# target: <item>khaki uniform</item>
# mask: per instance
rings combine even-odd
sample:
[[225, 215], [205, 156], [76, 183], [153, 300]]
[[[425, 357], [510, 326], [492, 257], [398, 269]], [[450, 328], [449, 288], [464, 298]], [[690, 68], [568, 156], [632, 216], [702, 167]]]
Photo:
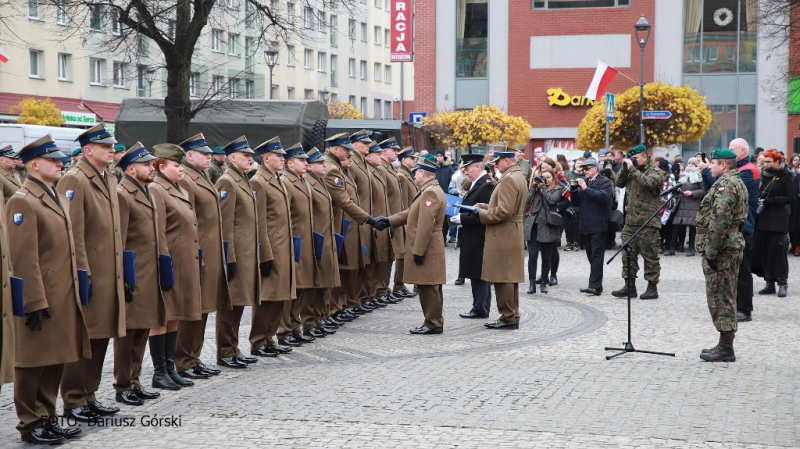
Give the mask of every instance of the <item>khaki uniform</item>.
[[118, 393], [141, 386], [139, 379], [143, 359], [150, 329], [166, 325], [165, 305], [160, 286], [158, 263], [159, 253], [166, 253], [165, 242], [160, 241], [158, 237], [157, 214], [150, 195], [137, 181], [127, 175], [117, 187], [120, 215], [120, 232], [123, 248], [134, 252], [136, 281], [133, 293], [133, 300], [126, 303], [126, 336], [114, 339], [114, 376], [116, 381], [114, 387]]
[[498, 308], [501, 315], [499, 320], [508, 323], [519, 323], [519, 284], [525, 280], [524, 263], [523, 224], [524, 208], [528, 190], [525, 178], [519, 167], [515, 165], [508, 169], [494, 188], [487, 210], [479, 211], [480, 223], [486, 225], [485, 242], [481, 280], [494, 283]]
[[305, 177], [312, 193], [313, 223], [313, 231], [320, 234], [324, 237], [324, 247], [322, 251], [322, 258], [317, 261], [318, 273], [315, 284], [316, 288], [322, 291], [312, 304], [304, 304], [304, 308], [301, 314], [303, 318], [303, 328], [308, 329], [319, 326], [319, 321], [328, 316], [330, 309], [326, 301], [332, 289], [341, 286], [336, 245], [334, 234], [335, 227], [332, 201], [323, 180], [310, 172]]
[[101, 173], [83, 157], [57, 184], [59, 194], [68, 198], [70, 219], [73, 229], [77, 267], [86, 270], [91, 278], [93, 293], [87, 306], [83, 307], [84, 318], [92, 341], [92, 359], [65, 366], [61, 386], [61, 393], [65, 409], [72, 409], [96, 401], [95, 394], [99, 386], [109, 338], [126, 336], [126, 326], [122, 258], [123, 249], [120, 234], [119, 209], [116, 187], [116, 178], [107, 173]]
[[[14, 380], [15, 356], [15, 333], [11, 291], [9, 282], [1, 282], [2, 290], [0, 290], [0, 352], [0, 385], [13, 382]], [[4, 279], [8, 279], [12, 274], [10, 266], [5, 205], [5, 200], [0, 199], [0, 276]]]
[[[411, 204], [409, 209], [389, 217], [390, 224], [394, 228], [407, 224], [406, 247], [410, 262], [405, 271], [405, 280], [418, 286], [420, 301], [425, 317], [425, 326], [433, 330], [442, 330], [444, 322], [442, 314], [443, 302], [441, 285], [446, 282], [446, 276], [444, 243], [441, 237], [441, 231], [445, 218], [447, 203], [444, 193], [435, 178], [423, 185]], [[417, 265], [413, 260], [414, 255], [424, 256], [422, 265]]]
[[[419, 191], [419, 187], [417, 186], [413, 175], [409, 169], [401, 165], [398, 175], [401, 193], [400, 195], [401, 201], [401, 210], [407, 210], [411, 202]], [[402, 242], [402, 246], [393, 248], [397, 259], [395, 265], [395, 276], [393, 290], [394, 292], [407, 289], [404, 283], [405, 253], [405, 243], [406, 227], [395, 229], [395, 233], [402, 229], [402, 233], [404, 238]]]
[[261, 165], [250, 183], [256, 193], [259, 234], [259, 241], [261, 245], [261, 262], [274, 261], [269, 277], [260, 276], [261, 290], [258, 304], [253, 310], [253, 322], [250, 335], [251, 349], [257, 349], [266, 344], [272, 344], [272, 338], [276, 335], [283, 311], [284, 304], [296, 298], [296, 269], [294, 259], [294, 250], [292, 242], [292, 225], [290, 208], [291, 198], [289, 190], [281, 179]]
[[0, 166], [0, 184], [2, 184], [2, 193], [5, 201], [8, 201], [13, 194], [21, 187], [22, 181], [18, 173], [14, 171], [10, 171]]
[[8, 231], [10, 264], [14, 269], [14, 275], [24, 279], [24, 311], [28, 313], [48, 308], [53, 316], [44, 320], [41, 331], [32, 331], [24, 325], [24, 318], [15, 317], [16, 359], [14, 398], [19, 422], [16, 428], [24, 435], [41, 426], [41, 416], [55, 416], [56, 400], [64, 364], [77, 364], [78, 360], [92, 358], [89, 336], [78, 294], [76, 251], [69, 214], [69, 200], [61, 195], [56, 201], [47, 187], [33, 178], [29, 178], [18, 192], [8, 201], [5, 225]]
[[224, 174], [220, 177], [215, 186], [219, 192], [222, 218], [222, 228], [223, 240], [228, 242], [227, 264], [236, 263], [235, 275], [228, 280], [231, 308], [217, 310], [217, 358], [237, 356], [240, 352], [238, 346], [238, 338], [240, 321], [245, 306], [254, 306], [259, 298], [260, 287], [258, 248], [259, 239], [257, 225], [256, 202], [252, 187], [247, 179], [238, 170], [231, 166], [227, 166]]
[[[377, 265], [376, 281], [377, 285], [376, 296], [382, 296], [387, 295], [391, 292], [389, 288], [389, 281], [391, 273], [391, 268], [394, 257], [392, 250], [391, 234], [395, 231], [389, 232], [378, 232], [373, 229], [375, 245], [375, 253]], [[388, 191], [388, 182], [383, 173], [380, 169], [369, 165], [368, 168], [372, 177], [372, 213], [376, 216], [388, 216], [392, 214], [389, 208]]]
[[[377, 257], [375, 253], [375, 237], [374, 230], [370, 225], [360, 224], [359, 229], [362, 245], [365, 249], [363, 255], [364, 267], [359, 270], [357, 283], [360, 285], [359, 302], [363, 303], [375, 297], [377, 292]], [[353, 152], [352, 161], [349, 171], [357, 187], [359, 206], [369, 215], [374, 215], [373, 211], [372, 186], [373, 180], [366, 161], [360, 154]]]
[[182, 372], [203, 363], [200, 357], [203, 345], [208, 315], [218, 309], [227, 309], [230, 305], [222, 239], [222, 225], [219, 193], [205, 173], [187, 162], [184, 162], [185, 176], [178, 184], [185, 190], [193, 207], [197, 219], [200, 250], [203, 254], [200, 282], [201, 306], [201, 319], [197, 321], [182, 321], [178, 323], [178, 331], [175, 362], [177, 371]]

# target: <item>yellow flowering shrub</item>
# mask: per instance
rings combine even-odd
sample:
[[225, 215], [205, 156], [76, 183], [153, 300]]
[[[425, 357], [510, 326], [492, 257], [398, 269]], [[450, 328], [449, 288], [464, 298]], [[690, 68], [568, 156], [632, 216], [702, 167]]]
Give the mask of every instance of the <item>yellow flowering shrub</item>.
[[38, 100], [32, 97], [26, 97], [16, 105], [10, 107], [10, 112], [18, 114], [17, 123], [47, 126], [61, 126], [65, 121], [62, 117], [61, 112], [55, 105], [49, 97], [42, 100]]
[[329, 117], [332, 119], [359, 120], [364, 118], [360, 111], [358, 109], [348, 102], [342, 102], [335, 100], [330, 100], [327, 106], [328, 106]]
[[430, 134], [437, 146], [444, 147], [466, 148], [471, 145], [483, 145], [501, 142], [512, 147], [515, 143], [524, 143], [528, 141], [531, 126], [522, 117], [510, 116], [493, 106], [483, 105], [470, 110], [441, 111], [423, 119], [423, 126]]
[[[705, 98], [688, 85], [678, 87], [663, 83], [657, 82], [644, 85], [644, 111], [670, 111], [673, 117], [665, 120], [645, 120], [645, 144], [649, 147], [698, 141], [705, 134], [713, 120], [712, 114], [705, 104]], [[621, 150], [632, 148], [639, 144], [639, 86], [634, 86], [615, 98], [615, 119], [609, 123], [610, 144]], [[585, 150], [596, 150], [605, 147], [605, 96], [599, 101], [595, 102], [579, 125], [577, 143], [579, 148]]]

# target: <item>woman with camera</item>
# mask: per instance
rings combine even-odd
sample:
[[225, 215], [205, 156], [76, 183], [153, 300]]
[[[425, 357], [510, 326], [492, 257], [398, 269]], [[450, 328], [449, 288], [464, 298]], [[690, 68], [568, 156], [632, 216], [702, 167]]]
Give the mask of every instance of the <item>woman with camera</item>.
[[796, 193], [792, 180], [792, 173], [782, 165], [784, 158], [778, 151], [771, 149], [763, 152], [764, 165], [755, 225], [753, 272], [766, 280], [766, 286], [757, 293], [763, 295], [776, 293], [775, 283], [778, 284], [777, 297], [787, 297], [788, 262], [786, 240], [785, 236], [789, 230], [789, 215], [790, 205]]
[[528, 272], [530, 284], [527, 294], [536, 293], [536, 274], [539, 252], [542, 256], [541, 284], [540, 291], [547, 294], [553, 253], [556, 244], [560, 239], [562, 228], [562, 220], [557, 210], [557, 204], [561, 200], [563, 189], [557, 180], [554, 172], [550, 169], [542, 169], [540, 176], [535, 176], [527, 197], [524, 224], [524, 234], [527, 241], [529, 254], [528, 267]]
[[683, 184], [680, 193], [681, 198], [677, 205], [677, 209], [673, 211], [673, 220], [672, 241], [673, 249], [683, 247], [683, 239], [686, 235], [688, 228], [688, 237], [689, 243], [685, 257], [690, 257], [695, 256], [696, 216], [706, 192], [703, 186], [701, 173], [699, 167], [700, 159], [693, 157], [688, 160], [686, 168], [680, 176], [679, 183]]

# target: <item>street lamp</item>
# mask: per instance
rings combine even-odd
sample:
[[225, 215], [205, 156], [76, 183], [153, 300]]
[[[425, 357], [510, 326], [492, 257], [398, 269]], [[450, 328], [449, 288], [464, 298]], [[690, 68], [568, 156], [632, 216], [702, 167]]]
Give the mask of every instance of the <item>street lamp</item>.
[[277, 64], [278, 50], [274, 46], [270, 45], [264, 52], [265, 60], [269, 68], [270, 74], [270, 81], [269, 85], [270, 99], [273, 99], [273, 91], [272, 87], [273, 75], [273, 67]]
[[639, 85], [640, 89], [640, 144], [645, 145], [645, 134], [643, 118], [644, 109], [644, 98], [643, 94], [644, 78], [644, 54], [645, 48], [650, 36], [651, 26], [647, 21], [643, 14], [634, 26], [636, 38], [641, 50], [640, 71], [640, 81]]
[[321, 91], [323, 103], [328, 104], [330, 97], [331, 92], [326, 87], [325, 89]]
[[150, 66], [145, 71], [145, 77], [148, 82], [149, 86], [149, 97], [152, 97], [152, 85], [155, 80], [156, 73], [156, 69], [154, 67]]

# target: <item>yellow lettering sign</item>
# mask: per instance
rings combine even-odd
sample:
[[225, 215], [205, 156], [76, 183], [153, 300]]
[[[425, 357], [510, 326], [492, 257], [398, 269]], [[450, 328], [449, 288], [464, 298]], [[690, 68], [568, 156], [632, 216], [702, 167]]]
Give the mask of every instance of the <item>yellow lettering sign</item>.
[[571, 97], [560, 88], [552, 88], [547, 90], [549, 105], [562, 107], [571, 106], [594, 106], [594, 101], [583, 96], [573, 96]]

